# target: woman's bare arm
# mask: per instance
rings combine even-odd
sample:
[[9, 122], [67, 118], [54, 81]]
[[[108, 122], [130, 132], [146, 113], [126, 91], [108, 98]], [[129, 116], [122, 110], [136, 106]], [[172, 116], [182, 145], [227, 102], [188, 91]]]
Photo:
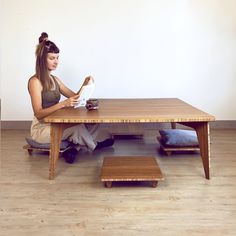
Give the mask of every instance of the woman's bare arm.
[[33, 77], [29, 80], [28, 87], [28, 88], [31, 99], [32, 106], [34, 114], [38, 120], [40, 120], [44, 118], [57, 110], [58, 110], [64, 107], [70, 107], [75, 106], [78, 102], [79, 95], [74, 95], [76, 94], [71, 91], [71, 93], [67, 91], [68, 93], [68, 95], [73, 95], [67, 99], [56, 104], [52, 106], [47, 108], [43, 108], [42, 105], [42, 95], [41, 97], [42, 90], [42, 86], [40, 82], [37, 78], [38, 77]]

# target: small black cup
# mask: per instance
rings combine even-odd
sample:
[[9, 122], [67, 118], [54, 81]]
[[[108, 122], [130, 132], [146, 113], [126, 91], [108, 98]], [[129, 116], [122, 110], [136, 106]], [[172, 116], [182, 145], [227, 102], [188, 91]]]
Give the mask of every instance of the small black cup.
[[86, 105], [86, 109], [90, 110], [94, 110], [98, 109], [99, 103], [98, 99], [89, 99], [88, 101], [87, 99]]

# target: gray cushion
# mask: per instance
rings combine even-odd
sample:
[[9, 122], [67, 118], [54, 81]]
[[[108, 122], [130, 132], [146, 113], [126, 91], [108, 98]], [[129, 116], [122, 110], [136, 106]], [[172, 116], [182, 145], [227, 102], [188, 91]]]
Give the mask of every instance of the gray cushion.
[[159, 132], [161, 136], [161, 143], [164, 145], [171, 146], [175, 146], [175, 147], [179, 146], [183, 147], [184, 146], [197, 146], [199, 145], [197, 135], [195, 131], [191, 130], [173, 129], [168, 129], [164, 130], [160, 130]]
[[[34, 148], [45, 149], [50, 149], [50, 143], [39, 143], [30, 138], [25, 138], [26, 142], [32, 147]], [[71, 143], [69, 141], [65, 140], [63, 140], [60, 145], [60, 149], [64, 149], [68, 147]]]

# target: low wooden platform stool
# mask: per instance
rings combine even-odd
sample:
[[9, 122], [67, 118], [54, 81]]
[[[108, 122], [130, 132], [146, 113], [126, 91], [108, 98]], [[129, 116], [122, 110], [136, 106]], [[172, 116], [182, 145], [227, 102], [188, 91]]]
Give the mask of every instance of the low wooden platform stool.
[[200, 151], [200, 150], [199, 146], [179, 146], [181, 147], [175, 146], [177, 147], [172, 146], [168, 146], [164, 145], [161, 141], [161, 139], [162, 138], [158, 137], [157, 138], [160, 144], [160, 152], [166, 155], [166, 156], [170, 156], [172, 153], [173, 152], [191, 152]]
[[112, 187], [112, 182], [117, 181], [150, 181], [153, 187], [157, 186], [159, 180], [165, 180], [158, 165], [156, 161], [155, 157], [145, 156], [114, 156], [112, 157], [104, 157], [101, 173], [100, 177], [101, 181], [105, 183], [105, 186], [109, 188]]
[[[29, 155], [32, 155], [32, 152], [35, 151], [46, 152], [50, 152], [50, 149], [48, 148], [36, 148], [31, 146], [27, 144], [28, 145], [24, 145], [23, 148], [23, 149], [27, 150]], [[60, 149], [59, 151], [59, 155], [60, 154], [69, 149], [70, 148], [68, 145], [68, 147], [64, 149]]]

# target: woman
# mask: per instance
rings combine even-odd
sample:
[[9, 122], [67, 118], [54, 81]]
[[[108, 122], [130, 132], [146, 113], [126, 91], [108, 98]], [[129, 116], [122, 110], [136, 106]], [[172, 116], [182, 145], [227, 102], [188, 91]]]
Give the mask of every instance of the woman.
[[[55, 111], [65, 107], [74, 107], [78, 102], [80, 96], [71, 90], [58, 78], [50, 73], [57, 68], [59, 60], [59, 49], [53, 42], [48, 40], [48, 33], [43, 32], [39, 39], [39, 43], [36, 50], [36, 74], [29, 79], [28, 85], [28, 89], [31, 99], [34, 116], [31, 127], [31, 136], [34, 141], [41, 143], [50, 143], [50, 124], [43, 122], [43, 118], [44, 118]], [[62, 140], [68, 140], [73, 143], [76, 144], [77, 148], [73, 148], [66, 152], [64, 156], [66, 161], [73, 164], [78, 148], [85, 147], [91, 150], [93, 150], [113, 145], [114, 140], [109, 138], [101, 142], [97, 142], [96, 139], [98, 135], [98, 124], [92, 125], [79, 124], [64, 130], [62, 137]], [[93, 78], [90, 76], [85, 78], [84, 85], [93, 83]], [[60, 101], [61, 95], [65, 96], [67, 99]]]

